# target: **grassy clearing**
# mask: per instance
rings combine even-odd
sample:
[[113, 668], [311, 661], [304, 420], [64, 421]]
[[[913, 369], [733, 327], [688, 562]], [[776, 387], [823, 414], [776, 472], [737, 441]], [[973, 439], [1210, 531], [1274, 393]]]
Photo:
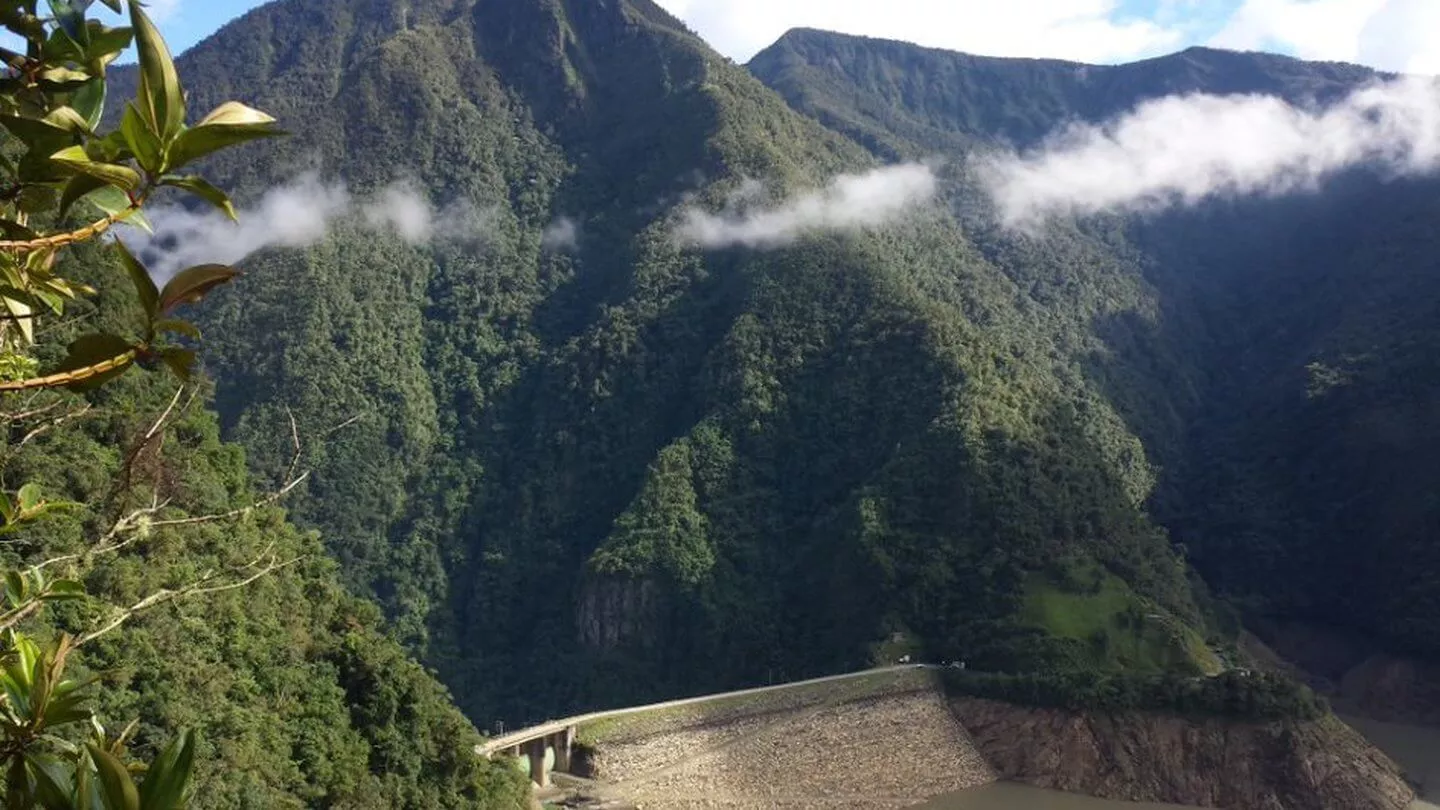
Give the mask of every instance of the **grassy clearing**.
[[1089, 664], [1100, 670], [1142, 673], [1184, 670], [1213, 675], [1224, 667], [1197, 631], [1133, 591], [1123, 580], [1092, 564], [1069, 571], [1063, 586], [1050, 577], [1035, 574], [1026, 585], [1023, 619], [1054, 636], [1081, 642]]

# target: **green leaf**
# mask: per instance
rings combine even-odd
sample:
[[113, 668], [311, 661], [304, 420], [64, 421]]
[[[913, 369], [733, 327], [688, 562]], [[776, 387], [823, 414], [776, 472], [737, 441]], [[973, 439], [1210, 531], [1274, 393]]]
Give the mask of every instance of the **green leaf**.
[[93, 205], [107, 216], [114, 216], [129, 209], [124, 218], [125, 224], [140, 228], [148, 233], [154, 233], [151, 224], [142, 209], [133, 209], [130, 199], [126, 193], [113, 186], [107, 185], [85, 196], [85, 201]]
[[238, 271], [226, 265], [214, 264], [206, 264], [189, 268], [180, 272], [167, 283], [160, 294], [159, 312], [167, 313], [181, 303], [191, 303], [199, 301], [215, 287], [227, 283], [239, 275]]
[[32, 229], [18, 224], [12, 220], [0, 218], [0, 233], [3, 233], [5, 238], [20, 241], [28, 241], [39, 238], [39, 234]]
[[29, 512], [36, 508], [43, 500], [41, 486], [34, 482], [29, 482], [22, 486], [17, 493], [17, 499], [19, 507], [22, 512]]
[[152, 327], [156, 333], [168, 332], [183, 335], [198, 340], [202, 337], [200, 329], [190, 322], [180, 319], [168, 318], [158, 320], [153, 323]]
[[161, 358], [171, 370], [180, 380], [187, 382], [191, 380], [196, 359], [196, 353], [191, 349], [180, 347], [173, 347], [163, 350], [160, 354]]
[[0, 515], [6, 523], [12, 522], [15, 517], [15, 508], [8, 495], [4, 493], [0, 493]]
[[[116, 59], [133, 41], [133, 29], [126, 27], [117, 27], [113, 28], [105, 26], [97, 20], [90, 20], [88, 26], [90, 30], [91, 44], [85, 51], [85, 63], [92, 72], [103, 77], [105, 67]], [[103, 0], [109, 5], [113, 2], [118, 14], [120, 0]]]
[[128, 341], [115, 335], [102, 333], [83, 336], [69, 345], [67, 357], [61, 365], [62, 372], [87, 369], [112, 360], [112, 367], [69, 385], [72, 390], [90, 390], [124, 373], [133, 365], [135, 349]]
[[54, 600], [86, 599], [87, 593], [82, 583], [72, 580], [61, 579], [51, 583], [47, 591], [47, 598]]
[[128, 4], [137, 47], [141, 73], [137, 100], [140, 113], [148, 113], [147, 122], [164, 143], [168, 143], [179, 134], [184, 122], [184, 105], [182, 89], [170, 52], [160, 33], [146, 14], [138, 0], [129, 0]]
[[130, 149], [122, 131], [117, 129], [103, 136], [92, 138], [86, 145], [87, 154], [94, 160], [104, 162], [121, 163], [134, 158], [134, 154]]
[[86, 26], [85, 9], [90, 4], [86, 2], [75, 2], [71, 0], [48, 0], [54, 18], [60, 29], [77, 44], [83, 46], [89, 43], [89, 32]]
[[79, 695], [68, 695], [62, 698], [49, 700], [44, 713], [44, 724], [48, 727], [55, 727], [86, 722], [93, 716], [94, 712], [83, 705], [84, 696]]
[[129, 149], [143, 168], [152, 173], [160, 171], [162, 160], [162, 145], [158, 136], [145, 122], [133, 102], [127, 102], [121, 121], [121, 132]]
[[7, 810], [29, 810], [34, 805], [29, 792], [29, 780], [26, 772], [25, 761], [20, 757], [15, 757], [10, 760], [9, 769], [6, 780], [7, 786], [6, 794]]
[[67, 143], [73, 143], [74, 139], [71, 135], [71, 130], [45, 120], [12, 115], [2, 115], [0, 119], [0, 124], [25, 143], [33, 147], [44, 145], [58, 146]]
[[195, 751], [195, 736], [190, 730], [183, 730], [152, 763], [140, 787], [140, 797], [144, 810], [177, 810], [184, 806], [184, 794], [193, 772]]
[[68, 133], [78, 132], [87, 134], [91, 132], [87, 119], [71, 106], [62, 106], [51, 111], [42, 120], [51, 125]]
[[93, 132], [101, 123], [107, 91], [107, 84], [103, 78], [92, 78], [70, 96], [70, 105], [85, 119], [88, 129]]
[[81, 61], [83, 54], [82, 49], [76, 41], [59, 28], [54, 28], [49, 30], [40, 49], [41, 60], [45, 63], [51, 65]]
[[27, 589], [24, 579], [18, 572], [12, 571], [6, 571], [5, 578], [6, 596], [11, 605], [18, 607], [25, 599]]
[[261, 124], [208, 124], [186, 129], [171, 143], [167, 152], [166, 170], [176, 170], [219, 150], [261, 138], [280, 136], [286, 134], [269, 123]]
[[139, 793], [124, 764], [116, 756], [88, 742], [86, 747], [96, 767], [98, 773], [107, 810], [140, 810], [140, 802]]
[[154, 320], [159, 311], [160, 294], [149, 272], [133, 254], [121, 239], [116, 239], [114, 243], [122, 264], [125, 268], [136, 290], [145, 313], [147, 323]]
[[0, 303], [8, 314], [8, 320], [11, 325], [19, 328], [27, 343], [34, 343], [34, 324], [33, 309], [29, 303], [10, 296], [0, 296]]
[[23, 755], [34, 780], [36, 798], [46, 810], [72, 810], [71, 798], [74, 788], [72, 772], [65, 764], [52, 755], [39, 754], [32, 751], [28, 751]]
[[26, 185], [22, 189], [16, 200], [17, 207], [24, 212], [34, 214], [50, 210], [55, 206], [58, 196], [53, 187], [42, 185]]
[[[61, 195], [58, 212], [58, 217], [62, 219], [67, 215], [74, 203], [101, 188], [109, 188], [123, 195], [123, 193], [96, 177], [85, 174], [77, 174], [68, 181]], [[128, 197], [125, 197], [127, 207], [129, 203]]]
[[168, 176], [160, 181], [162, 185], [175, 187], [183, 189], [209, 202], [224, 213], [233, 221], [238, 221], [238, 216], [230, 199], [224, 192], [201, 177], [192, 175], [182, 177]]
[[76, 171], [93, 176], [128, 192], [132, 192], [138, 189], [141, 183], [141, 176], [129, 167], [117, 164], [97, 162], [91, 159], [82, 146], [73, 146], [61, 150], [51, 155], [51, 160], [66, 166]]
[[52, 67], [41, 72], [38, 78], [46, 90], [53, 92], [75, 92], [93, 77], [87, 72], [64, 67]]
[[223, 126], [228, 127], [262, 125], [271, 125], [276, 123], [276, 119], [268, 114], [236, 101], [230, 101], [220, 105], [209, 113], [198, 123], [196, 127], [211, 126]]

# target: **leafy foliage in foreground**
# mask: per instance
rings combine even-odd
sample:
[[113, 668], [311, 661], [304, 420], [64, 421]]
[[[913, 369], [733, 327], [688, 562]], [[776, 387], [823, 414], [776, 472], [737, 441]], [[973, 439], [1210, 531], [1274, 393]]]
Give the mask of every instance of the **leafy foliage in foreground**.
[[[478, 736], [431, 677], [379, 634], [375, 608], [344, 594], [314, 537], [296, 531], [273, 504], [304, 478], [294, 469], [268, 497], [252, 493], [238, 448], [222, 444], [193, 365], [199, 330], [175, 314], [237, 276], [228, 266], [204, 265], [181, 270], [160, 285], [122, 242], [94, 245], [94, 239], [124, 220], [144, 227], [143, 206], [156, 188], [180, 187], [234, 217], [227, 195], [198, 176], [174, 172], [223, 148], [275, 134], [270, 116], [229, 101], [192, 126], [187, 125], [185, 96], [165, 45], [137, 2], [128, 3], [133, 28], [111, 29], [85, 17], [89, 0], [52, 0], [44, 18], [33, 0], [0, 3], [0, 25], [26, 41], [26, 53], [4, 52], [0, 120], [6, 131], [0, 167], [7, 180], [0, 204], [0, 300], [6, 315], [0, 323], [0, 524], [3, 588], [0, 592], [0, 754], [7, 807], [168, 810], [194, 802], [209, 807], [304, 805], [375, 807], [523, 806], [528, 794], [517, 772], [475, 758]], [[134, 35], [139, 58], [139, 85], [114, 132], [99, 131], [108, 85], [104, 70]], [[98, 209], [101, 219], [67, 230], [66, 216], [78, 203]], [[100, 725], [100, 716], [139, 717], [117, 735]], [[138, 366], [165, 373], [120, 376]]]

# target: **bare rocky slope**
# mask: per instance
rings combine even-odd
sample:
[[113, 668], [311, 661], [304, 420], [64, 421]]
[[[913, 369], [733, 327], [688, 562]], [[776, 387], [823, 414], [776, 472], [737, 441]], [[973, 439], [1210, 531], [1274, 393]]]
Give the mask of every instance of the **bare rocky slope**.
[[1410, 805], [1415, 794], [1398, 767], [1354, 730], [1332, 716], [1313, 723], [1241, 723], [1219, 720], [1194, 720], [1156, 715], [1085, 713], [1026, 708], [980, 699], [955, 699], [951, 707], [998, 776], [1042, 787], [1128, 801], [1149, 801], [1244, 810], [1397, 810]]

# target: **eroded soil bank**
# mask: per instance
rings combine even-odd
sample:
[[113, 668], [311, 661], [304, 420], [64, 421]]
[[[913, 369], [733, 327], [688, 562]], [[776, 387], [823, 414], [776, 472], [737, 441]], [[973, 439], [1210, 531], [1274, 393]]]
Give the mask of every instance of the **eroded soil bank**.
[[1214, 720], [1196, 720], [1148, 714], [1102, 714], [1033, 709], [977, 699], [954, 700], [954, 708], [990, 765], [1004, 778], [1042, 787], [1113, 799], [1250, 810], [1400, 810], [1409, 806], [1415, 794], [1395, 764], [1359, 734], [1333, 716], [1311, 723], [1243, 723]]

